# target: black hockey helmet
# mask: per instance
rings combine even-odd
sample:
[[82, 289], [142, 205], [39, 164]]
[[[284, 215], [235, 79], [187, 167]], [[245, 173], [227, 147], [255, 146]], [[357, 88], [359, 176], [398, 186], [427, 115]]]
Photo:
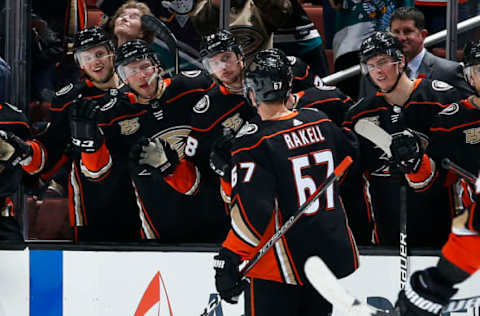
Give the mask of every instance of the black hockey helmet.
[[203, 59], [212, 57], [222, 52], [231, 51], [243, 56], [243, 52], [241, 48], [230, 31], [224, 29], [208, 35], [202, 38], [200, 53], [201, 58]]
[[377, 31], [362, 41], [359, 54], [362, 72], [363, 74], [367, 74], [368, 70], [366, 66], [366, 62], [371, 58], [376, 56], [380, 54], [385, 54], [390, 56], [397, 61], [401, 61], [404, 55], [401, 43], [394, 35], [388, 32], [384, 31]]
[[125, 81], [125, 74], [122, 68], [134, 61], [145, 59], [150, 59], [154, 65], [163, 68], [158, 56], [148, 43], [144, 41], [139, 39], [135, 39], [127, 42], [122, 45], [116, 49], [115, 56], [115, 68], [117, 72], [121, 79]]
[[74, 53], [78, 51], [82, 51], [96, 46], [105, 45], [113, 52], [114, 51], [113, 46], [110, 41], [103, 29], [97, 26], [86, 28], [82, 30], [74, 35], [73, 49]]
[[463, 59], [464, 67], [468, 67], [478, 65], [480, 64], [480, 40], [478, 41], [469, 41], [465, 46], [463, 51], [464, 55]]
[[[468, 41], [464, 48], [464, 55], [463, 60], [464, 68], [463, 70], [465, 79], [473, 88], [473, 83], [471, 79], [473, 74], [473, 66], [480, 65], [480, 41]], [[477, 90], [474, 88], [475, 92]]]
[[285, 54], [281, 50], [275, 49], [268, 49], [255, 53], [252, 57], [250, 62], [244, 71], [244, 95], [249, 101], [249, 91], [254, 91], [256, 100], [261, 102], [266, 101], [283, 100], [289, 96], [292, 87], [293, 73], [290, 62]]

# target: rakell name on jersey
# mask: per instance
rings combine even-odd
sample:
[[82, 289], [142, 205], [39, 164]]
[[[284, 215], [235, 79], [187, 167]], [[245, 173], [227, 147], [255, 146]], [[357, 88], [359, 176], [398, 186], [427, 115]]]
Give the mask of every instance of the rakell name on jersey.
[[315, 125], [315, 126], [308, 127], [297, 130], [284, 134], [283, 135], [286, 144], [289, 150], [293, 149], [324, 141], [324, 138], [319, 127]]

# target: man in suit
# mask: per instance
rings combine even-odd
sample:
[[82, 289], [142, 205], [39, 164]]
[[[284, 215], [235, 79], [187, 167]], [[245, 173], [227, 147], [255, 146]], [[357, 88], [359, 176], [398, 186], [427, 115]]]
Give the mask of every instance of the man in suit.
[[[390, 23], [390, 30], [400, 41], [406, 58], [408, 63], [406, 72], [411, 80], [420, 77], [431, 79], [437, 79], [448, 83], [461, 90], [471, 92], [473, 92], [463, 77], [462, 68], [459, 63], [436, 56], [427, 51], [424, 46], [424, 41], [428, 34], [425, 24], [425, 17], [421, 11], [412, 7], [401, 7], [395, 10]], [[360, 83], [360, 97], [364, 97], [376, 93], [377, 90], [370, 80], [363, 77]]]

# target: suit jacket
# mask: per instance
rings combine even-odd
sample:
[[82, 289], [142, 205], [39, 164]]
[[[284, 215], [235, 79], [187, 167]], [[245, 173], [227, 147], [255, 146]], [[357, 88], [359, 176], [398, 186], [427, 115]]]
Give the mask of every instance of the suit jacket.
[[[470, 86], [465, 80], [463, 74], [463, 69], [460, 63], [439, 57], [427, 51], [426, 52], [418, 70], [418, 77], [424, 77], [430, 79], [440, 80], [450, 84], [460, 90], [460, 95], [467, 97], [468, 96], [474, 93], [474, 92]], [[363, 76], [360, 82], [360, 87], [359, 98], [374, 94], [377, 91], [369, 79]]]

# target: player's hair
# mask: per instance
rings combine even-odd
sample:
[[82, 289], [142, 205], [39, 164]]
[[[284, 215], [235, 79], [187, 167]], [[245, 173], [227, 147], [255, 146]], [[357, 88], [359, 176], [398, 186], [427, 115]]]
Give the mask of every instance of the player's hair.
[[[145, 15], [149, 15], [153, 16], [151, 10], [145, 3], [134, 0], [129, 0], [117, 9], [117, 10], [112, 18], [109, 23], [109, 27], [113, 34], [115, 22], [118, 17], [127, 9], [133, 8], [134, 9], [138, 9], [141, 13]], [[143, 38], [140, 38], [151, 45], [154, 39], [154, 34], [152, 31], [145, 29], [142, 24]], [[118, 39], [113, 35], [113, 42], [116, 47], [118, 44]]]
[[391, 27], [391, 23], [395, 20], [413, 20], [416, 28], [420, 30], [424, 29], [426, 28], [425, 17], [423, 13], [418, 9], [413, 7], [398, 7], [394, 12], [391, 18], [390, 25]]

